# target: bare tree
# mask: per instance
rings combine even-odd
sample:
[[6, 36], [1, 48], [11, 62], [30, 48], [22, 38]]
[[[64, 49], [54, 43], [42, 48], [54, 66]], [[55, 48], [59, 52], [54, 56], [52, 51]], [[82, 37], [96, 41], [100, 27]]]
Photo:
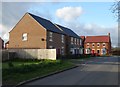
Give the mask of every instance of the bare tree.
[[112, 14], [113, 12], [116, 18], [117, 18], [118, 24], [118, 46], [120, 49], [120, 0], [119, 1], [115, 1], [113, 5], [111, 6]]
[[118, 1], [114, 2], [114, 3], [111, 7], [112, 13], [114, 13], [115, 17], [116, 17], [118, 22], [120, 22], [120, 1]]

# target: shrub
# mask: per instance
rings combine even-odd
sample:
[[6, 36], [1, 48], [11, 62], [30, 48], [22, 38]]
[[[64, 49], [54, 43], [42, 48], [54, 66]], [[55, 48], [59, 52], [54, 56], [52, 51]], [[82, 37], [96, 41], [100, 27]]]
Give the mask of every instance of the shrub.
[[9, 68], [14, 67], [13, 63], [12, 62], [8, 62], [8, 64]]

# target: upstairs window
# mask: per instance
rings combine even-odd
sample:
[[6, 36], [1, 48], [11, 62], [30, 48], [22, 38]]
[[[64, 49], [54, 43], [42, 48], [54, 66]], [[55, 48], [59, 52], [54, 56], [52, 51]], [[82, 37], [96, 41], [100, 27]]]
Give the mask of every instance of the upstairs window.
[[89, 43], [87, 43], [87, 47], [89, 47]]
[[26, 33], [25, 32], [22, 36], [22, 41], [27, 41], [28, 37], [28, 34]]
[[53, 41], [53, 32], [49, 32], [49, 41]]
[[74, 44], [76, 44], [76, 38], [74, 38]]
[[82, 40], [80, 38], [80, 43], [78, 44], [82, 45]]
[[61, 50], [61, 54], [64, 55], [64, 47], [62, 47]]
[[77, 39], [77, 43], [79, 46], [79, 39]]
[[103, 47], [105, 47], [105, 43], [103, 43]]
[[100, 47], [100, 43], [97, 43], [97, 47]]
[[92, 43], [92, 47], [96, 46], [94, 45], [96, 44]]
[[64, 35], [61, 35], [61, 40], [63, 44], [64, 42]]
[[73, 44], [73, 37], [71, 37], [71, 44]]

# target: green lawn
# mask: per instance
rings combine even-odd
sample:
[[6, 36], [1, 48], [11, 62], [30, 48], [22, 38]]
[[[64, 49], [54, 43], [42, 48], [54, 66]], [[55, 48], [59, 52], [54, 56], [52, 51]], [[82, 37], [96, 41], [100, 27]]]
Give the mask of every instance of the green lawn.
[[66, 69], [67, 68], [69, 68], [75, 66], [74, 64], [69, 61], [65, 60], [64, 61], [60, 60], [53, 60], [55, 61], [49, 60], [40, 60], [42, 61], [36, 60], [13, 60], [11, 61], [3, 62], [2, 65], [2, 69], [3, 67], [2, 71], [3, 75], [2, 73], [3, 77], [2, 79], [3, 81], [3, 85], [15, 85], [19, 83], [20, 82], [36, 77], [41, 76], [47, 75], [53, 72], [54, 72]]

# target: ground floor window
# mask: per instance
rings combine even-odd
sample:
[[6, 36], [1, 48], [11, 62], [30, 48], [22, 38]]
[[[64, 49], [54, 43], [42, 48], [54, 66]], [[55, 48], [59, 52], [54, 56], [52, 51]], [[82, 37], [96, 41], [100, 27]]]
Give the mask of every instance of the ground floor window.
[[106, 54], [106, 49], [104, 47], [102, 50], [102, 54]]
[[70, 53], [73, 54], [74, 52], [73, 48], [70, 48]]
[[54, 46], [49, 46], [49, 49], [52, 49], [53, 47]]
[[89, 48], [86, 49], [86, 54], [90, 54], [91, 53]]
[[97, 50], [98, 55], [100, 52], [100, 50]]
[[81, 47], [79, 50], [79, 54], [83, 54], [83, 49]]
[[61, 54], [64, 55], [64, 47], [62, 47], [61, 50]]

